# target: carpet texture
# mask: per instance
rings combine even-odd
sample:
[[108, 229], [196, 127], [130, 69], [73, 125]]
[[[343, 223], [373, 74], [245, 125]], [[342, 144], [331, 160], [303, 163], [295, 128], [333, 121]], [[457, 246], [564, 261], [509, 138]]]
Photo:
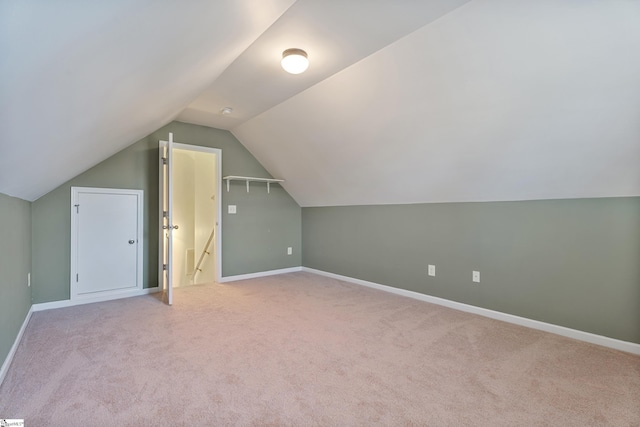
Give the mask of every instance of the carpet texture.
[[168, 425], [203, 426], [250, 425], [335, 426], [368, 425], [483, 426], [640, 426], [640, 357], [307, 273], [294, 273], [226, 284], [195, 286], [176, 290], [174, 307], [164, 306], [159, 294], [34, 313], [0, 392], [0, 418], [24, 418], [27, 426], [143, 426]]

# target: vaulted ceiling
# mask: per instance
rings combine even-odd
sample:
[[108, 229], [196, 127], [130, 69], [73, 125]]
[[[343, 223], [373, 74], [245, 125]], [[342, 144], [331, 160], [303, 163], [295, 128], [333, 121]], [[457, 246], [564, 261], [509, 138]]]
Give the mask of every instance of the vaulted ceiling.
[[[275, 177], [286, 179], [284, 187], [303, 206], [598, 197], [640, 195], [640, 20], [640, 2], [624, 0], [354, 0], [220, 0], [214, 1], [112, 0], [104, 2], [6, 0], [0, 3], [0, 192], [33, 200], [174, 119], [230, 130]], [[307, 73], [287, 75], [278, 64], [283, 50], [293, 47], [306, 49], [311, 63]], [[230, 115], [220, 113], [223, 107], [234, 108]]]

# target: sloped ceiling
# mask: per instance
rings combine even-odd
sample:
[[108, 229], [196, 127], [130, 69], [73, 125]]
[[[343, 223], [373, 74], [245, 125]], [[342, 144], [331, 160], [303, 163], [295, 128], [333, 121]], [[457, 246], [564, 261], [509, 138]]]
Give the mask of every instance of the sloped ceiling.
[[510, 0], [506, 1], [472, 1], [295, 96], [236, 127], [231, 130], [274, 176], [286, 179], [286, 188], [302, 206], [541, 199], [640, 195], [640, 54], [640, 2]]
[[75, 1], [2, 0], [0, 4], [0, 156], [0, 192], [29, 200], [35, 199], [169, 122], [208, 86], [292, 4], [294, 0], [226, 0], [204, 1], [142, 0]]
[[[536, 199], [640, 195], [640, 19], [640, 2], [621, 0], [477, 0], [223, 1], [184, 1], [39, 2], [26, 0], [0, 3], [0, 131], [3, 153], [0, 157], [0, 192], [32, 200], [175, 118], [187, 122], [229, 129], [273, 175], [286, 180], [284, 187], [302, 206]], [[311, 66], [306, 73], [292, 77], [279, 68], [280, 53], [291, 46], [308, 50]], [[233, 114], [222, 116], [220, 109], [232, 106]]]

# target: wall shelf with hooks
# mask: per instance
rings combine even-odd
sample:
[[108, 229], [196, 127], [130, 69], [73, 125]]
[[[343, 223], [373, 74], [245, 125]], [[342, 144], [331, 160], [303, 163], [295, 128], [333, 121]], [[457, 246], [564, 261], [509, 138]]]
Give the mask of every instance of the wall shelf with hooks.
[[267, 190], [270, 194], [270, 183], [280, 183], [285, 181], [281, 179], [265, 178], [252, 177], [238, 176], [227, 176], [222, 179], [226, 180], [227, 192], [229, 192], [230, 188], [230, 181], [235, 180], [242, 181], [246, 181], [246, 188], [249, 193], [249, 182], [267, 182]]

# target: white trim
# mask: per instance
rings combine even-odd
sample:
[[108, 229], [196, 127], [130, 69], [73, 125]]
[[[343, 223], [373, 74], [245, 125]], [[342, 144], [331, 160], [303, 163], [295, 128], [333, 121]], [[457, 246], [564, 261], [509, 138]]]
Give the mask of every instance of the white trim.
[[223, 283], [235, 281], [251, 279], [269, 276], [303, 271], [303, 267], [293, 267], [291, 268], [280, 269], [260, 272], [254, 273], [222, 277], [216, 282]]
[[128, 290], [108, 295], [100, 295], [79, 299], [54, 301], [50, 302], [33, 304], [32, 311], [36, 312], [53, 309], [70, 307], [73, 306], [106, 301], [131, 297], [146, 295], [162, 291], [159, 287], [154, 287], [150, 288], [145, 288], [141, 290], [133, 289], [135, 290]]
[[316, 274], [376, 289], [415, 299], [498, 320], [547, 332], [582, 341], [640, 355], [640, 344], [620, 340], [578, 330], [496, 311], [423, 294], [416, 292], [340, 275], [310, 268], [302, 267], [302, 271]]
[[5, 378], [22, 338], [25, 330], [28, 324], [32, 314], [33, 310], [33, 306], [31, 306], [15, 339], [14, 343], [11, 348], [0, 369], [0, 387]]
[[83, 295], [78, 293], [78, 287], [73, 285], [77, 283], [75, 279], [78, 271], [78, 230], [79, 222], [77, 212], [74, 208], [77, 204], [80, 193], [116, 194], [121, 195], [132, 195], [136, 196], [137, 205], [136, 266], [136, 286], [125, 290], [125, 292], [139, 291], [143, 289], [143, 280], [144, 212], [144, 191], [139, 189], [122, 189], [87, 187], [81, 187], [71, 186], [71, 234], [70, 239], [71, 243], [70, 264], [70, 299], [74, 301], [79, 300], [102, 298], [104, 296], [108, 298], [112, 295], [119, 295], [125, 293], [121, 290], [110, 290]]

